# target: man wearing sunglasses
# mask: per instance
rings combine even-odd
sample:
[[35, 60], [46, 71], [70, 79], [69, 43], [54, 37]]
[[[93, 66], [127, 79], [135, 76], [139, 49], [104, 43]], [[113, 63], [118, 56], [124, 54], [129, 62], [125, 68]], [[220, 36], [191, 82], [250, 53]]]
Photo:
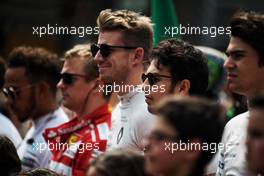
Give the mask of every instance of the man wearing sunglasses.
[[102, 81], [98, 80], [99, 76], [98, 68], [91, 54], [89, 45], [76, 45], [75, 47], [65, 53], [65, 61], [61, 73], [61, 79], [57, 86], [62, 91], [62, 105], [75, 113], [77, 116], [70, 121], [57, 127], [46, 130], [44, 134], [46, 141], [54, 146], [65, 146], [51, 150], [53, 155], [49, 168], [54, 171], [60, 174], [64, 175], [83, 176], [90, 160], [106, 150], [108, 132], [110, 128], [111, 114], [108, 104], [108, 98], [103, 91], [99, 91], [99, 87], [103, 86]]
[[[3, 135], [9, 138], [13, 143], [16, 148], [19, 146], [22, 141], [22, 139], [16, 127], [10, 119], [10, 115], [9, 117], [8, 111], [5, 100], [2, 93], [0, 93], [0, 135]], [[6, 64], [4, 60], [0, 56], [0, 89], [2, 89], [4, 85], [4, 77], [6, 69]]]
[[[191, 45], [181, 40], [172, 39], [168, 39], [160, 42], [152, 51], [151, 56], [150, 54], [151, 64], [147, 70], [146, 74], [142, 74], [142, 79], [144, 83], [144, 89], [146, 96], [145, 96], [149, 111], [152, 112], [153, 105], [159, 101], [164, 97], [171, 94], [184, 95], [195, 95], [202, 96], [206, 91], [208, 83], [208, 73], [207, 60], [203, 55], [201, 51], [195, 48]], [[158, 88], [154, 89], [154, 86]]]
[[142, 84], [141, 75], [143, 72], [145, 60], [147, 62], [149, 51], [152, 46], [152, 40], [153, 32], [152, 25], [149, 18], [141, 15], [135, 12], [124, 10], [112, 11], [108, 9], [101, 12], [97, 19], [97, 23], [99, 27], [99, 33], [98, 44], [91, 45], [91, 51], [99, 68], [100, 78], [106, 83], [110, 83], [120, 88], [116, 92], [120, 101], [115, 108], [112, 114], [112, 125], [109, 148], [123, 148], [138, 151], [143, 151], [141, 144], [144, 135], [152, 121], [152, 115], [147, 110], [147, 106], [144, 100], [144, 92], [140, 91], [140, 85]]
[[22, 143], [18, 148], [18, 153], [21, 160], [23, 169], [30, 169], [38, 167], [48, 167], [48, 164], [51, 158], [51, 152], [46, 148], [45, 150], [41, 150], [38, 146], [46, 143], [42, 135], [42, 133], [46, 128], [53, 127], [68, 121], [68, 118], [61, 108], [58, 108], [56, 101], [56, 85], [60, 78], [60, 71], [57, 56], [43, 48], [24, 47], [22, 46], [14, 49], [10, 54], [8, 58], [7, 69], [5, 75], [5, 82], [3, 92], [6, 96], [8, 100], [8, 104], [12, 112], [16, 115], [20, 122], [24, 122], [29, 119], [32, 120], [32, 125], [22, 142]]

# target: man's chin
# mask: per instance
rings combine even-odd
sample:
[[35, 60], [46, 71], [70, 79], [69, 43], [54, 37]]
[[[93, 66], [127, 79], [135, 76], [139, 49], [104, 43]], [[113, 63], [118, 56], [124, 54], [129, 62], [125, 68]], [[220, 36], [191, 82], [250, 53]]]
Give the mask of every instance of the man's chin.
[[71, 110], [71, 108], [70, 103], [69, 105], [67, 101], [62, 101], [62, 106], [70, 110]]
[[148, 111], [153, 114], [154, 114], [153, 111], [154, 113], [153, 106], [152, 105], [148, 105]]
[[106, 83], [110, 84], [114, 82], [112, 77], [107, 75], [100, 74], [100, 80], [104, 82], [105, 83]]
[[229, 85], [228, 83], [228, 87], [227, 87], [229, 91], [237, 94], [244, 95], [244, 91], [242, 91], [241, 87], [240, 87], [235, 84], [230, 83]]

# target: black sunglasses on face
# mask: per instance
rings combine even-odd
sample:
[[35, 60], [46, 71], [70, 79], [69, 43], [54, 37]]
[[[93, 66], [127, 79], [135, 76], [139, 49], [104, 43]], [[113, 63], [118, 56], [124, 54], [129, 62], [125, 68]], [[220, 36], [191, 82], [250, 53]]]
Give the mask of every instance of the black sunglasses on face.
[[142, 77], [142, 81], [145, 82], [146, 79], [148, 79], [149, 85], [152, 86], [156, 84], [156, 83], [160, 81], [159, 77], [160, 79], [160, 77], [167, 78], [172, 78], [171, 76], [156, 74], [157, 73], [152, 73], [144, 74], [143, 72], [141, 79]]
[[27, 88], [30, 88], [35, 85], [31, 84], [30, 84], [25, 86], [19, 87], [14, 87], [10, 86], [8, 87], [4, 87], [2, 90], [3, 94], [8, 98], [10, 98], [14, 100], [19, 95], [20, 91]]
[[91, 47], [91, 52], [93, 57], [95, 57], [99, 50], [100, 50], [100, 54], [101, 54], [103, 58], [107, 58], [111, 53], [113, 50], [113, 48], [129, 49], [135, 49], [138, 47], [128, 46], [114, 46], [105, 44], [101, 44], [97, 45], [98, 44], [92, 44]]
[[86, 75], [77, 74], [71, 73], [63, 73], [62, 72], [61, 77], [63, 84], [64, 84], [68, 86], [72, 84], [73, 84], [73, 83], [75, 79], [74, 77], [79, 77], [86, 78]]

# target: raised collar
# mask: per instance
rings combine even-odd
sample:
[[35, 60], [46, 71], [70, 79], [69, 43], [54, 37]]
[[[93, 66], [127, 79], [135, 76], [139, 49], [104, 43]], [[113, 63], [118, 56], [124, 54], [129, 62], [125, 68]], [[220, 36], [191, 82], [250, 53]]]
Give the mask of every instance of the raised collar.
[[121, 104], [125, 105], [126, 104], [130, 104], [131, 101], [133, 97], [139, 93], [139, 92], [135, 90], [136, 91], [132, 91], [124, 95], [120, 96], [118, 96], [119, 101], [120, 99]]
[[82, 119], [81, 121], [85, 121], [90, 120], [92, 121], [97, 119], [95, 118], [101, 117], [109, 113], [111, 113], [111, 108], [107, 105], [109, 104], [105, 104], [99, 107], [94, 111], [90, 114], [89, 115], [85, 115]]

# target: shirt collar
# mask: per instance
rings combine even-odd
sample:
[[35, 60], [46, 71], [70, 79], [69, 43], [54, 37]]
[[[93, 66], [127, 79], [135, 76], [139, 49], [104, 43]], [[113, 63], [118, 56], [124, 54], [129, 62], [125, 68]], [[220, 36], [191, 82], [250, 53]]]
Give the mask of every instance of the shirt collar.
[[130, 103], [132, 98], [137, 94], [140, 92], [136, 90], [135, 90], [133, 91], [132, 91], [124, 95], [120, 96], [118, 96], [119, 101], [120, 99], [121, 104], [129, 104]]
[[82, 119], [83, 121], [90, 120], [98, 120], [95, 118], [102, 117], [106, 114], [112, 113], [111, 112], [111, 108], [107, 105], [109, 104], [105, 104], [101, 106], [94, 111], [90, 114], [89, 115], [85, 115]]
[[57, 110], [58, 111], [59, 109], [56, 110], [51, 112], [38, 118], [38, 119], [32, 121], [32, 124], [35, 129], [37, 129], [44, 124], [46, 124], [46, 122], [50, 120], [53, 116], [54, 112], [55, 114]]

